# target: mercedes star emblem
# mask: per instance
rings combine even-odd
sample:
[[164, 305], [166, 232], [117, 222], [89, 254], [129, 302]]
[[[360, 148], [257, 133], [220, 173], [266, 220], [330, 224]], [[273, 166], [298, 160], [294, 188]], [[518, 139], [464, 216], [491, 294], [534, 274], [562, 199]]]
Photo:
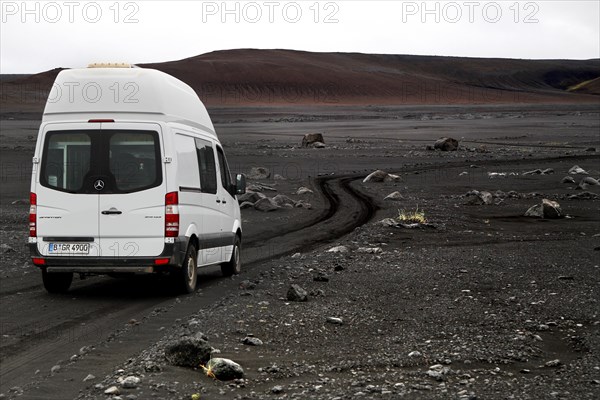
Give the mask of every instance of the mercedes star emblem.
[[94, 182], [94, 187], [97, 191], [101, 191], [104, 188], [105, 184], [103, 180], [99, 179]]

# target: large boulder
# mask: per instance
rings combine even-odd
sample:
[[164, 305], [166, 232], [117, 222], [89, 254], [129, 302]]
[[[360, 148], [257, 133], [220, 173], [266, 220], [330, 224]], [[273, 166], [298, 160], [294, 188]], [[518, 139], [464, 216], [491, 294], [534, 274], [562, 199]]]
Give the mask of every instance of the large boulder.
[[273, 200], [278, 206], [282, 207], [286, 205], [288, 205], [295, 206], [296, 202], [292, 199], [289, 197], [285, 195], [280, 194], [274, 197], [273, 196]]
[[308, 295], [307, 291], [303, 289], [303, 288], [296, 284], [292, 284], [288, 290], [287, 295], [287, 300], [289, 301], [300, 302], [304, 302], [308, 301]]
[[165, 357], [170, 364], [184, 367], [197, 368], [206, 363], [211, 358], [212, 347], [204, 340], [198, 338], [188, 337], [184, 337], [168, 344], [165, 350]]
[[237, 197], [239, 205], [245, 202], [255, 203], [260, 200], [266, 198], [267, 196], [260, 192], [253, 192], [249, 191]]
[[434, 149], [437, 149], [443, 151], [455, 151], [458, 149], [459, 143], [456, 139], [444, 137], [442, 137], [436, 141], [434, 145]]
[[243, 378], [244, 374], [243, 368], [237, 363], [229, 359], [223, 358], [211, 358], [206, 367], [206, 370], [211, 372], [212, 376], [217, 379], [223, 381], [228, 381]]
[[269, 198], [263, 198], [254, 203], [254, 207], [256, 210], [265, 212], [274, 211], [280, 208], [279, 206], [273, 199]]
[[547, 219], [558, 219], [564, 217], [562, 210], [559, 203], [547, 199], [543, 199], [541, 204], [538, 204], [531, 207], [526, 211], [525, 216], [530, 217], [542, 218]]
[[320, 133], [311, 133], [309, 134], [305, 134], [302, 141], [302, 147], [312, 147], [315, 143], [319, 143], [324, 144], [325, 142], [322, 134]]
[[247, 179], [252, 180], [257, 180], [266, 179], [270, 177], [271, 175], [270, 171], [267, 168], [263, 167], [255, 167], [251, 168], [250, 173], [247, 175]]
[[387, 172], [380, 170], [376, 170], [367, 176], [363, 181], [363, 183], [372, 182], [392, 182], [401, 180], [401, 177], [397, 175], [387, 173]]
[[584, 177], [580, 182], [576, 189], [580, 190], [584, 190], [588, 188], [590, 186], [596, 186], [600, 185], [599, 181], [591, 177]]
[[588, 172], [583, 169], [577, 165], [575, 165], [568, 171], [570, 175], [575, 175], [579, 174], [584, 175], [588, 175]]

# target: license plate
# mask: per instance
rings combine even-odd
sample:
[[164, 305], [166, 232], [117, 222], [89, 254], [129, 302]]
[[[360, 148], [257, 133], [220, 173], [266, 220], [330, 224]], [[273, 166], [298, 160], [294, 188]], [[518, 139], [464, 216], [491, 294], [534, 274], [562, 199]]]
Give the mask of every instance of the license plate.
[[90, 243], [49, 243], [49, 254], [67, 254], [71, 255], [76, 254], [89, 254], [90, 247]]

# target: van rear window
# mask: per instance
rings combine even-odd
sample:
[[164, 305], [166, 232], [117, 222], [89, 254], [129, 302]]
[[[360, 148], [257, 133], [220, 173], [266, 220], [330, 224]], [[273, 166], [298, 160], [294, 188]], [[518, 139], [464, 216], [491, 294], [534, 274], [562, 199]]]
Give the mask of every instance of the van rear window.
[[[89, 193], [102, 194], [129, 193], [159, 186], [162, 182], [159, 141], [157, 132], [145, 131], [98, 130], [84, 131], [56, 131], [47, 133], [42, 158], [40, 182], [43, 186], [72, 193]], [[100, 179], [104, 185], [94, 185]]]

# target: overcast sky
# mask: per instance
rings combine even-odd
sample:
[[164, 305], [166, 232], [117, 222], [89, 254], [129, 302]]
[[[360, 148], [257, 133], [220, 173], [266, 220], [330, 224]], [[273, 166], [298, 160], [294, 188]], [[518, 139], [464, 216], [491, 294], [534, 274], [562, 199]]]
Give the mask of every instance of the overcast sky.
[[312, 0], [282, 1], [109, 1], [27, 1], [7, 1], [1, 0], [0, 73], [35, 73], [58, 67], [82, 67], [92, 62], [122, 62], [139, 63], [177, 60], [216, 50], [240, 48], [279, 48], [326, 52], [350, 52], [542, 59], [581, 59], [600, 58], [600, 4], [599, 0], [581, 1], [414, 1], [320, 1]]

